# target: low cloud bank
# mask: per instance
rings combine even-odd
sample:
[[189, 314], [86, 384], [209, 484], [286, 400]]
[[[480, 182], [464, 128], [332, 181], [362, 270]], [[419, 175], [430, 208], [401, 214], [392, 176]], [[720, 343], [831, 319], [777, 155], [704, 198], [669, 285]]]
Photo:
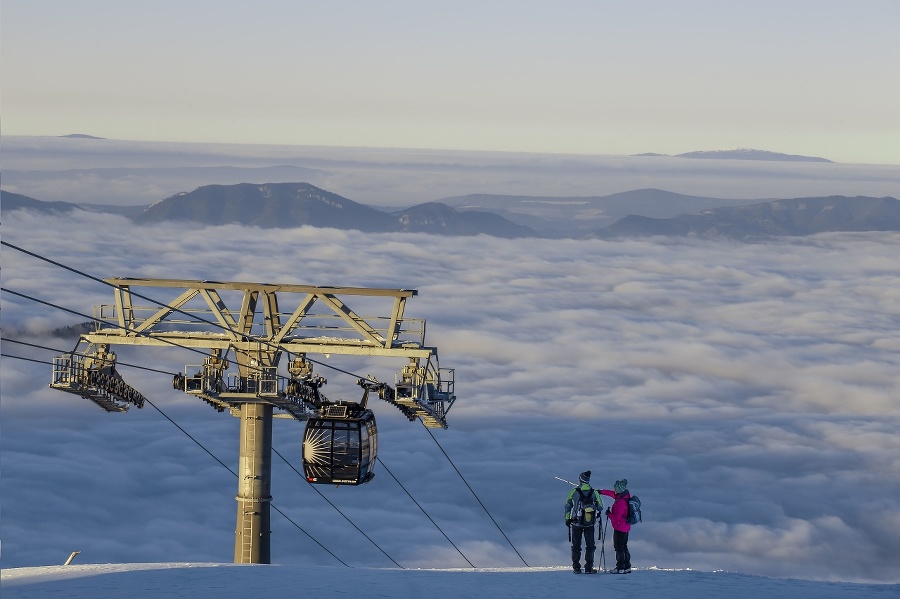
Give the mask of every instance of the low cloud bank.
[[[96, 275], [417, 288], [406, 315], [428, 318], [428, 341], [440, 348], [441, 366], [456, 367], [458, 401], [447, 417], [451, 428], [434, 434], [530, 566], [567, 564], [568, 550], [561, 510], [568, 486], [558, 481], [590, 467], [600, 487], [626, 476], [644, 502], [645, 522], [635, 528], [631, 543], [635, 565], [729, 570], [777, 576], [896, 582], [900, 571], [900, 465], [897, 436], [900, 388], [900, 234], [833, 234], [752, 244], [686, 240], [605, 242], [378, 235], [320, 229], [260, 230], [230, 226], [198, 229], [175, 224], [137, 229], [120, 217], [91, 215], [49, 218], [18, 212], [5, 215], [4, 240]], [[107, 415], [85, 400], [49, 389], [50, 367], [6, 358], [2, 361], [4, 567], [58, 563], [78, 548], [87, 561], [231, 561], [235, 478], [151, 408]], [[410, 424], [388, 404], [377, 404], [381, 459], [474, 564], [483, 567], [523, 565], [420, 424]], [[404, 567], [467, 567], [465, 562], [381, 467], [373, 484], [358, 488], [320, 489]], [[341, 558], [354, 565], [391, 566], [383, 554], [341, 518], [276, 455], [273, 485], [274, 503]], [[123, 367], [125, 378], [230, 466], [237, 462], [237, 421], [171, 389], [170, 377]], [[113, 300], [111, 289], [4, 247], [4, 286], [83, 312]], [[29, 338], [78, 318], [4, 293], [4, 336]], [[275, 512], [271, 549], [275, 562], [334, 565], [336, 561]], [[186, 351], [121, 349], [120, 360], [174, 372], [197, 359]], [[330, 357], [326, 363], [388, 381], [402, 365], [371, 359]], [[274, 447], [298, 469], [302, 423], [276, 421]], [[354, 379], [320, 367], [330, 397], [358, 397]], [[49, 359], [51, 354], [4, 343], [4, 353]], [[70, 349], [75, 340], [40, 339], [43, 344]]]

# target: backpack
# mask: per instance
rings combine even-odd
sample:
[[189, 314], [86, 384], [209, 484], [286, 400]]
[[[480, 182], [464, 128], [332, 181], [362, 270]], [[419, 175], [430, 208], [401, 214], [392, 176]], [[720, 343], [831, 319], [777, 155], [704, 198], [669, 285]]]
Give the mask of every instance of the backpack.
[[629, 499], [627, 500], [628, 510], [626, 518], [626, 522], [630, 525], [633, 525], [642, 522], [641, 513], [641, 500], [635, 495], [630, 495]]
[[599, 512], [597, 504], [595, 500], [595, 492], [592, 488], [585, 492], [579, 486], [573, 496], [573, 505], [570, 516], [573, 525], [577, 526], [586, 527], [593, 526], [597, 518]]

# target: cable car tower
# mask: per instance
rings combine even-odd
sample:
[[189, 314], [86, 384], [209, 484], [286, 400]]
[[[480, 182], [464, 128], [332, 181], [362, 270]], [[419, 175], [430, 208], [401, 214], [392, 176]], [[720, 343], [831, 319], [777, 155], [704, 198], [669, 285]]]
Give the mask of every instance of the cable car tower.
[[[173, 386], [241, 419], [234, 563], [270, 563], [270, 508], [272, 421], [275, 416], [309, 422], [317, 428], [304, 439], [304, 465], [308, 446], [315, 453], [314, 443], [323, 443], [322, 430], [330, 431], [331, 455], [336, 455], [339, 434], [343, 461], [307, 469], [307, 481], [361, 484], [371, 480], [375, 454], [375, 425], [366, 401], [371, 391], [400, 410], [411, 422], [420, 419], [427, 428], [447, 428], [446, 413], [455, 401], [454, 370], [439, 367], [437, 348], [425, 346], [425, 320], [404, 317], [406, 300], [417, 295], [417, 290], [311, 286], [165, 279], [105, 278], [105, 282], [114, 287], [115, 304], [94, 307], [94, 331], [82, 334], [74, 351], [54, 358], [51, 387], [89, 399], [108, 412], [125, 412], [132, 405], [143, 408], [144, 397], [124, 381], [116, 369], [115, 345], [181, 347], [206, 355], [201, 364], [188, 365], [174, 377]], [[369, 377], [358, 381], [364, 392], [362, 402], [331, 402], [319, 392], [326, 380], [313, 373], [313, 365], [306, 354], [377, 356], [408, 359], [392, 386]], [[161, 304], [134, 289], [171, 292], [172, 300]], [[379, 309], [382, 315], [362, 316], [348, 305], [349, 301]], [[278, 374], [282, 355], [287, 353], [286, 375]], [[348, 478], [347, 469], [355, 467], [358, 478]], [[139, 304], [143, 298], [155, 305]], [[237, 373], [228, 371], [233, 361]]]

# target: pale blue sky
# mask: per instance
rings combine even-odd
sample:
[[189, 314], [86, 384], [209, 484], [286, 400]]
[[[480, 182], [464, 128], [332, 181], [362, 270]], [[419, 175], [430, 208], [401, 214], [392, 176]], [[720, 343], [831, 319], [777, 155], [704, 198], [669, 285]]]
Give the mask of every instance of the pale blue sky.
[[598, 154], [667, 153], [744, 147], [818, 156], [845, 162], [900, 164], [900, 3], [895, 0], [730, 2], [637, 0], [633, 1], [355, 2], [162, 0], [151, 4], [103, 0], [4, 0], [0, 12], [3, 131], [4, 135], [61, 135], [78, 132], [119, 139], [493, 150]]

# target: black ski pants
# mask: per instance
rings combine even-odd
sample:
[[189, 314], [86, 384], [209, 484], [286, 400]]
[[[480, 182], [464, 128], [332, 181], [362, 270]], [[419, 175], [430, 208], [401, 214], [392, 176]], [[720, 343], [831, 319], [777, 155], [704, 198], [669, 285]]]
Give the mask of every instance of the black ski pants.
[[630, 553], [627, 545], [628, 541], [629, 533], [621, 531], [614, 530], [613, 541], [616, 557], [616, 570], [631, 569]]
[[585, 568], [592, 568], [596, 549], [595, 534], [595, 526], [582, 527], [571, 525], [572, 539], [572, 562], [573, 568], [581, 568], [580, 562], [582, 551], [582, 537], [584, 538], [585, 552]]

